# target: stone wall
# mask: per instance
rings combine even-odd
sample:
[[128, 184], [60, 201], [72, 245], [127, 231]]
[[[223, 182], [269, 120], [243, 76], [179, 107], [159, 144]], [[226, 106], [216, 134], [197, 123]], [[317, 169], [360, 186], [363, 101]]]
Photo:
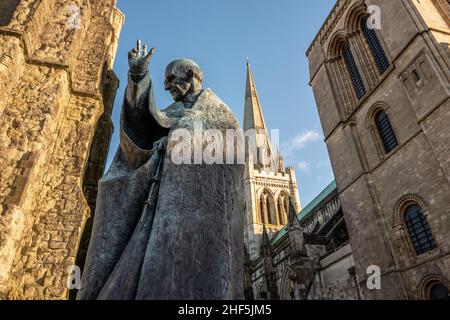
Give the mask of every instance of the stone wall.
[[82, 182], [97, 122], [104, 111], [104, 101], [100, 91], [101, 77], [105, 65], [111, 70], [118, 38], [124, 17], [115, 7], [115, 0], [94, 1], [80, 0], [22, 0], [7, 22], [0, 29], [0, 125], [3, 129], [0, 134], [0, 244], [0, 299], [67, 299], [68, 266], [74, 265], [80, 239], [89, 210], [82, 188]]

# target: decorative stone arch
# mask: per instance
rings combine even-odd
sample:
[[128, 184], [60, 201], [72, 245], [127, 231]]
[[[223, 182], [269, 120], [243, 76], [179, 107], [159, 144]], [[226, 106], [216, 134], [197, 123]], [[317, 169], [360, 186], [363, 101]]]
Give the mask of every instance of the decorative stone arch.
[[344, 25], [344, 29], [348, 34], [349, 42], [357, 64], [362, 73], [363, 78], [368, 90], [375, 88], [381, 80], [383, 73], [384, 75], [391, 65], [392, 58], [386, 45], [378, 29], [366, 27], [365, 22], [369, 18], [368, 8], [364, 1], [359, 1], [351, 6], [345, 18]]
[[349, 45], [348, 40], [348, 35], [345, 30], [341, 29], [334, 33], [331, 38], [326, 49], [326, 61], [325, 65], [329, 72], [331, 80], [331, 85], [336, 94], [338, 101], [338, 109], [341, 119], [344, 120], [350, 115], [357, 104], [358, 100], [353, 83], [342, 53], [344, 45]]
[[16, 9], [20, 1], [21, 0], [1, 0], [0, 3], [0, 27], [5, 26], [6, 26], [10, 23]]
[[279, 190], [275, 195], [277, 210], [277, 220], [279, 225], [286, 225], [288, 221], [289, 208], [290, 194], [285, 190]]
[[388, 117], [392, 129], [397, 140], [399, 142], [395, 124], [393, 126], [392, 119], [390, 110], [390, 106], [383, 102], [377, 102], [370, 107], [366, 115], [365, 124], [367, 129], [370, 130], [373, 140], [380, 158], [380, 159], [384, 159], [387, 155], [384, 149], [384, 145], [378, 129], [376, 123], [376, 116], [381, 112], [385, 112]]
[[407, 207], [412, 204], [415, 204], [422, 208], [424, 216], [428, 218], [428, 206], [426, 202], [419, 196], [415, 194], [405, 194], [397, 201], [394, 207], [394, 223], [393, 227], [395, 228], [404, 225], [404, 212]]
[[[426, 202], [419, 196], [414, 194], [406, 194], [401, 197], [397, 202], [394, 207], [394, 212], [393, 227], [394, 231], [398, 234], [402, 244], [405, 244], [406, 248], [409, 253], [409, 257], [411, 261], [416, 261], [418, 257], [414, 246], [411, 240], [407, 226], [405, 222], [405, 211], [409, 206], [414, 205], [418, 206], [422, 209], [422, 213], [428, 223], [429, 211], [428, 206]], [[439, 245], [434, 249], [431, 252], [435, 251], [439, 253]], [[434, 234], [432, 229], [430, 233]]]
[[[379, 75], [376, 68], [376, 63], [367, 42], [362, 29], [362, 22], [364, 18], [368, 16], [367, 7], [364, 1], [359, 1], [351, 7], [347, 15], [344, 23], [344, 27], [348, 34], [348, 39], [349, 43], [362, 77], [367, 89], [371, 89], [377, 85], [379, 81]], [[378, 33], [377, 36], [379, 38]]]
[[367, 6], [364, 1], [359, 1], [355, 3], [349, 8], [349, 9], [346, 16], [344, 24], [344, 29], [347, 33], [351, 33], [357, 31], [359, 28], [361, 19], [365, 16], [367, 16]]
[[337, 58], [340, 57], [341, 53], [341, 48], [343, 44], [343, 43], [347, 42], [347, 34], [348, 34], [344, 29], [340, 29], [333, 34], [330, 40], [326, 51], [326, 56], [327, 54], [326, 60], [332, 60]]
[[292, 279], [294, 272], [290, 266], [287, 266], [284, 271], [281, 279], [280, 294], [280, 299], [283, 300], [294, 300], [295, 298], [295, 285]]
[[420, 299], [425, 300], [430, 300], [431, 298], [431, 289], [436, 285], [441, 285], [445, 287], [450, 291], [450, 282], [448, 278], [439, 274], [432, 274], [423, 278], [418, 285], [417, 288], [418, 295]]
[[257, 195], [258, 213], [258, 222], [262, 224], [266, 224], [277, 225], [277, 206], [276, 206], [274, 193], [267, 187], [263, 187], [257, 191]]

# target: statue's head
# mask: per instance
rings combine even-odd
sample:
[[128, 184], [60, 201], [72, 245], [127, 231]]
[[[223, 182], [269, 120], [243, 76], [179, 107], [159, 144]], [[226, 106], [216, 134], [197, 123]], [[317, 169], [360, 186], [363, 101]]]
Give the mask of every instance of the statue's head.
[[198, 94], [202, 89], [203, 74], [199, 66], [194, 61], [187, 59], [180, 59], [172, 62], [167, 66], [165, 76], [165, 90], [169, 91], [173, 97], [175, 101], [182, 101], [186, 97], [193, 94]]

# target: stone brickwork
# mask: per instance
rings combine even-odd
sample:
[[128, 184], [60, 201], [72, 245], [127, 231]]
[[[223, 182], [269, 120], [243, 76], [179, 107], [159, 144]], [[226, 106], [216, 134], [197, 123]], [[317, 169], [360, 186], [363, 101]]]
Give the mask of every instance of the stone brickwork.
[[[83, 228], [90, 211], [82, 189], [84, 175], [90, 153], [101, 153], [98, 166], [104, 166], [105, 148], [100, 142], [98, 149], [90, 150], [100, 115], [107, 118], [110, 114], [117, 84], [109, 87], [110, 92], [102, 92], [102, 78], [105, 70], [111, 74], [118, 38], [124, 17], [115, 6], [115, 0], [92, 1], [84, 0], [32, 0], [2, 1], [0, 21], [0, 135], [0, 232], [0, 299], [63, 299], [68, 297], [67, 283], [69, 266], [74, 265]], [[98, 140], [109, 144], [110, 132], [106, 130], [105, 136], [97, 136]]]
[[[439, 283], [447, 286], [450, 273], [450, 135], [450, 57], [449, 53], [450, 33], [450, 3], [445, 0], [365, 0], [338, 0], [335, 6], [307, 52], [310, 65], [311, 82], [330, 156], [349, 233], [355, 265], [355, 274], [363, 299], [417, 299], [431, 297], [423, 288], [428, 288], [432, 277], [441, 279]], [[419, 206], [437, 246], [425, 253], [417, 253], [405, 220], [406, 208], [411, 205]], [[361, 21], [366, 15], [369, 5], [377, 5], [381, 10], [381, 30], [363, 31]], [[398, 143], [388, 152], [377, 118], [381, 111], [386, 114]], [[367, 268], [373, 264], [382, 269], [382, 290], [367, 290]], [[366, 92], [358, 98], [353, 81], [356, 77], [354, 68], [358, 70]], [[355, 66], [352, 71], [343, 53], [345, 45], [353, 55]], [[380, 52], [385, 52], [388, 68], [380, 69]], [[371, 33], [372, 43], [368, 40], [367, 33]], [[378, 57], [371, 51], [375, 46]], [[374, 33], [379, 42], [373, 41]]]

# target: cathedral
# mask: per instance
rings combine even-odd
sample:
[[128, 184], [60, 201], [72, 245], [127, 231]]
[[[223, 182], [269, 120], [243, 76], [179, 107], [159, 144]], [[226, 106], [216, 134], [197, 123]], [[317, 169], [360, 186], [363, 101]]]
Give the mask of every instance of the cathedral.
[[[246, 180], [247, 221], [246, 236], [247, 255], [246, 268], [246, 296], [250, 299], [353, 299], [398, 299], [450, 299], [450, 267], [450, 129], [450, 2], [446, 0], [369, 1], [353, 0], [338, 0], [307, 52], [310, 69], [310, 84], [314, 93], [336, 181], [332, 183], [301, 211], [294, 184], [291, 184], [287, 226], [274, 229], [266, 214], [281, 209], [269, 207], [273, 194], [264, 183], [257, 184], [262, 170], [248, 165]], [[253, 114], [261, 110], [252, 78], [249, 70], [245, 114], [249, 120], [249, 104], [258, 106]], [[265, 127], [262, 115], [259, 126]], [[293, 172], [287, 169], [292, 182]]]
[[[347, 298], [358, 299], [354, 284], [354, 278], [350, 272], [354, 267], [346, 228], [335, 182], [330, 183], [312, 202], [302, 210], [295, 171], [292, 167], [285, 168], [282, 155], [274, 154], [250, 66], [248, 62], [244, 114], [244, 131], [255, 130], [261, 137], [257, 142], [256, 154], [248, 152], [244, 182], [245, 186], [245, 242], [246, 252], [245, 275], [245, 293], [247, 299], [277, 299], [290, 300]], [[270, 156], [270, 160], [257, 159], [261, 154]], [[342, 269], [342, 274], [335, 273], [335, 269]], [[326, 260], [325, 265], [320, 267], [321, 260]]]
[[[308, 204], [301, 205], [299, 189], [308, 187], [297, 181], [294, 168], [285, 167], [282, 155], [272, 145], [250, 65], [247, 65], [243, 129], [257, 132], [256, 149], [247, 153], [243, 188], [245, 204], [242, 214], [245, 222], [242, 248], [245, 252], [244, 279], [245, 298], [251, 300], [298, 300], [449, 299], [450, 277], [450, 38], [450, 2], [445, 0], [338, 0], [306, 52], [310, 73], [310, 85], [314, 94], [335, 179]], [[111, 115], [119, 82], [112, 69], [125, 16], [116, 7], [116, 0], [0, 0], [0, 153], [0, 299], [68, 299], [71, 295], [70, 276], [82, 271], [96, 205], [97, 183], [104, 171], [113, 129]]]

